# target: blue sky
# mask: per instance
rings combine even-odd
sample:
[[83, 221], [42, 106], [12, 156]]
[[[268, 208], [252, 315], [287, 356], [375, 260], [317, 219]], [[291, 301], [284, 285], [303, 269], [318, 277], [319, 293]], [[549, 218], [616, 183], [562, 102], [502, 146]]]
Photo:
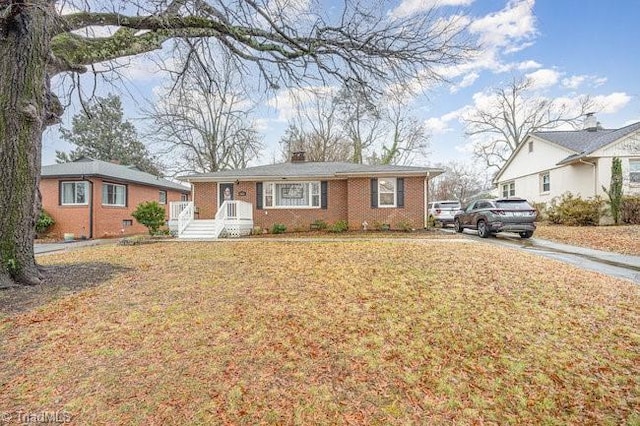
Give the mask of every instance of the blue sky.
[[[503, 86], [515, 77], [527, 76], [535, 80], [537, 95], [552, 98], [574, 99], [588, 94], [600, 104], [597, 118], [605, 128], [620, 127], [640, 120], [640, 48], [638, 44], [640, 37], [640, 0], [617, 0], [605, 3], [600, 0], [440, 0], [439, 4], [443, 12], [465, 14], [472, 35], [482, 41], [484, 48], [478, 57], [457, 69], [442, 70], [452, 83], [429, 88], [426, 95], [415, 99], [412, 109], [418, 119], [425, 122], [431, 133], [431, 152], [428, 157], [418, 159], [416, 163], [432, 165], [453, 160], [471, 161], [472, 141], [465, 136], [461, 118], [468, 109], [487, 100], [493, 87]], [[160, 86], [165, 76], [155, 71], [152, 61], [145, 57], [134, 59], [125, 71], [128, 80], [122, 89], [126, 115], [143, 131], [145, 124], [134, 120], [141, 115], [141, 97], [153, 98], [154, 87]], [[271, 106], [260, 108], [260, 129], [264, 133], [266, 147], [261, 157], [253, 164], [262, 164], [271, 162], [292, 107], [284, 91], [270, 98], [264, 95], [260, 101]], [[55, 162], [55, 150], [71, 150], [70, 146], [58, 138], [57, 127], [46, 131], [43, 141], [43, 165]], [[432, 4], [434, 0], [406, 0], [390, 4], [390, 13], [407, 14]], [[70, 117], [78, 111], [77, 105], [70, 105], [62, 124], [70, 128]], [[115, 91], [113, 87], [101, 87], [100, 92]]]

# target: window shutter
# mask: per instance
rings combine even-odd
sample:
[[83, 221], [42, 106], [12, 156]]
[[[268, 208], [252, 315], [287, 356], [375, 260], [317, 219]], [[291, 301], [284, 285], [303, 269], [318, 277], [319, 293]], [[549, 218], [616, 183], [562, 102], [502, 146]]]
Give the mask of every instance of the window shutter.
[[125, 207], [128, 207], [128, 203], [129, 199], [128, 194], [128, 185], [126, 185], [124, 186], [125, 198]]
[[397, 181], [397, 207], [400, 208], [404, 208], [404, 178], [397, 178], [396, 183]]
[[63, 190], [63, 186], [62, 181], [59, 181], [59, 196], [58, 205], [62, 205]]
[[263, 183], [261, 182], [256, 182], [256, 209], [259, 210], [263, 209]]
[[328, 207], [328, 182], [326, 181], [321, 181], [321, 208], [323, 209], [327, 209]]
[[378, 179], [376, 178], [372, 178], [371, 181], [371, 207], [373, 208], [377, 208], [378, 206]]

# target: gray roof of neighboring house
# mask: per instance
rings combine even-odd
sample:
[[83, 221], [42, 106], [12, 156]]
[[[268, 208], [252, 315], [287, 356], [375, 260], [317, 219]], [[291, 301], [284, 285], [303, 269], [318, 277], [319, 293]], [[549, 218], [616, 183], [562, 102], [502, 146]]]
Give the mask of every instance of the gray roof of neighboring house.
[[206, 173], [196, 174], [179, 177], [179, 179], [186, 181], [213, 181], [246, 179], [293, 178], [345, 178], [351, 176], [381, 176], [385, 175], [416, 176], [437, 176], [444, 171], [437, 168], [386, 165], [368, 165], [340, 162], [290, 162], [277, 164], [258, 166], [235, 170], [229, 170], [212, 173]]
[[141, 171], [134, 166], [125, 166], [85, 157], [72, 162], [43, 166], [41, 170], [41, 176], [46, 178], [51, 177], [68, 177], [97, 176], [115, 179], [124, 181], [186, 192], [190, 192], [190, 188], [180, 183], [173, 182], [163, 178]]
[[532, 135], [556, 144], [575, 152], [575, 153], [562, 160], [559, 164], [565, 163], [569, 161], [587, 156], [595, 151], [616, 141], [640, 129], [640, 121], [619, 129], [599, 129], [595, 131], [582, 130], [574, 131], [556, 131], [538, 132], [532, 133]]

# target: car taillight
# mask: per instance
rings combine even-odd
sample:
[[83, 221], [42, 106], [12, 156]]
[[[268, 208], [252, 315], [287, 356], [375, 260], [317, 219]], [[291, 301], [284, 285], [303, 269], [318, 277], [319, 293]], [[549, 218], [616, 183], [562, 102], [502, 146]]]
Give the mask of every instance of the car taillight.
[[436, 209], [436, 213], [438, 216], [441, 212], [441, 209]]

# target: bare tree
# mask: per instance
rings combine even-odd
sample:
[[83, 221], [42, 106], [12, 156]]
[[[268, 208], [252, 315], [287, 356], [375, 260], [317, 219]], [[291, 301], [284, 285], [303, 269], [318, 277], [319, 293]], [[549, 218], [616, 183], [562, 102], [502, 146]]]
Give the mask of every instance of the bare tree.
[[430, 192], [432, 200], [458, 200], [463, 203], [470, 201], [471, 197], [489, 188], [490, 180], [486, 173], [486, 170], [482, 170], [478, 167], [471, 164], [457, 161], [451, 161], [443, 165], [439, 165], [445, 172], [430, 182]]
[[292, 153], [298, 151], [304, 151], [307, 160], [320, 162], [335, 161], [350, 161], [352, 157], [351, 147], [344, 135], [339, 116], [340, 112], [333, 94], [330, 90], [320, 89], [306, 89], [300, 96], [292, 95], [298, 106], [296, 110], [296, 116], [290, 120], [289, 127], [281, 141], [282, 153], [285, 161], [289, 159]]
[[[215, 172], [221, 170], [243, 168], [253, 159], [257, 158], [262, 147], [261, 139], [250, 116], [254, 107], [242, 89], [241, 76], [233, 65], [232, 57], [226, 52], [216, 51], [214, 47], [206, 44], [201, 44], [190, 49], [181, 49], [179, 61], [181, 72], [176, 74], [171, 88], [165, 88], [162, 98], [149, 109], [146, 114], [153, 122], [151, 136], [161, 148], [159, 153], [177, 158], [171, 167], [173, 174], [188, 172]], [[188, 68], [183, 65], [189, 61], [193, 62]]]
[[369, 163], [408, 165], [412, 163], [417, 156], [426, 156], [429, 145], [429, 137], [425, 124], [415, 117], [411, 116], [406, 94], [405, 90], [395, 89], [387, 94], [386, 99], [383, 101], [386, 105], [386, 109], [383, 113], [382, 119], [386, 122], [387, 132], [387, 136], [390, 141], [389, 145], [384, 143], [379, 154], [375, 152], [369, 159]]
[[567, 124], [578, 129], [584, 115], [595, 107], [589, 96], [577, 99], [577, 105], [572, 106], [555, 100], [534, 95], [534, 81], [527, 78], [513, 80], [507, 87], [496, 89], [491, 104], [476, 108], [465, 117], [466, 132], [467, 136], [486, 136], [487, 140], [479, 142], [475, 147], [475, 156], [483, 161], [489, 167], [499, 169], [522, 142], [527, 134], [543, 130], [551, 130]]
[[345, 84], [335, 97], [334, 101], [337, 104], [340, 115], [339, 119], [346, 139], [350, 142], [352, 154], [351, 162], [361, 164], [364, 162], [366, 152], [379, 140], [381, 139], [384, 129], [383, 123], [381, 119], [380, 109], [376, 105], [375, 100], [368, 94], [363, 91], [362, 87]]
[[[366, 9], [363, 2], [346, 0], [341, 13], [324, 12], [321, 6], [291, 18], [285, 9], [286, 3], [245, 0], [225, 3], [201, 0], [140, 0], [117, 4], [113, 2], [59, 1], [69, 13], [61, 14], [56, 0], [2, 0], [0, 6], [0, 120], [0, 286], [16, 283], [35, 284], [41, 281], [34, 254], [35, 218], [39, 210], [38, 190], [40, 171], [42, 133], [46, 127], [58, 121], [62, 113], [61, 103], [50, 87], [50, 77], [63, 73], [84, 73], [94, 64], [148, 52], [159, 51], [167, 40], [211, 38], [246, 66], [253, 64], [269, 87], [297, 84], [305, 80], [352, 82], [379, 88], [388, 83], [415, 78], [439, 80], [436, 66], [455, 65], [464, 59], [469, 51], [466, 41], [460, 38], [463, 30], [455, 20], [443, 20], [432, 10], [397, 19], [375, 4]], [[83, 29], [109, 26], [118, 28], [113, 34], [92, 37], [79, 34]], [[96, 3], [101, 9], [91, 9]]]

